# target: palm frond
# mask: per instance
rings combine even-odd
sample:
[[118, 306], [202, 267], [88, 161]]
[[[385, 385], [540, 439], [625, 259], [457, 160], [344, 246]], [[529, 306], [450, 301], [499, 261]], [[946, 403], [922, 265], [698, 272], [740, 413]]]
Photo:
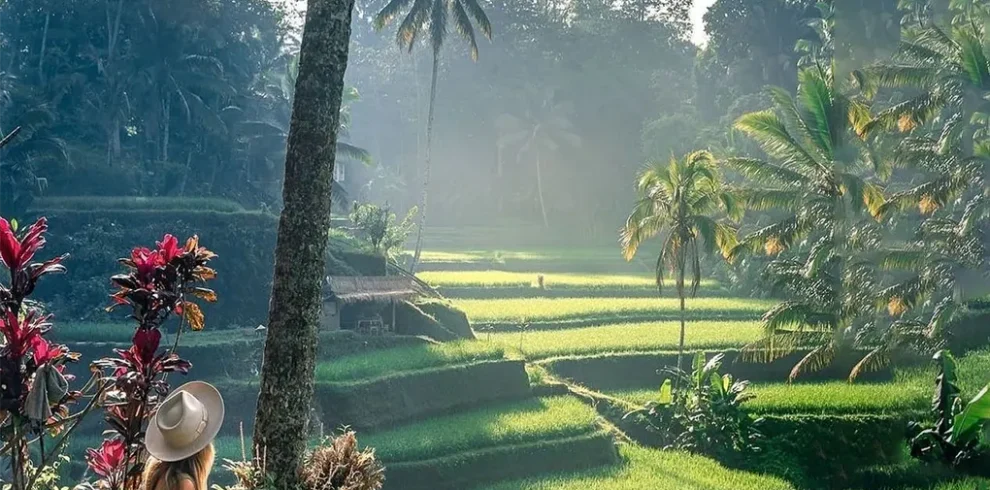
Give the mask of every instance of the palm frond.
[[369, 166], [373, 164], [373, 159], [369, 151], [345, 142], [337, 141], [336, 146], [336, 154], [338, 159], [341, 157], [361, 162]]
[[451, 11], [455, 28], [458, 33], [467, 40], [472, 60], [477, 61], [479, 52], [472, 23], [461, 1], [455, 0], [451, 2]]
[[742, 116], [736, 122], [734, 127], [752, 138], [770, 155], [778, 159], [787, 167], [794, 169], [802, 169], [820, 171], [821, 165], [792, 137], [783, 123], [776, 114], [769, 110], [750, 113]]
[[829, 344], [818, 347], [814, 349], [798, 362], [792, 369], [789, 376], [789, 381], [792, 382], [802, 374], [812, 372], [817, 372], [831, 364], [834, 360], [836, 355], [836, 347], [831, 342]]
[[430, 42], [434, 52], [434, 56], [439, 56], [440, 51], [446, 37], [447, 29], [447, 17], [448, 13], [447, 0], [433, 0], [433, 4], [430, 10], [430, 17], [429, 28], [431, 37]]
[[747, 158], [735, 157], [727, 159], [727, 163], [749, 179], [764, 184], [776, 184], [794, 186], [800, 186], [810, 181], [805, 175], [797, 171], [771, 164], [763, 160], [752, 158]]
[[430, 0], [412, 0], [413, 4], [396, 31], [396, 37], [398, 45], [408, 51], [411, 51], [415, 43], [416, 38], [429, 19], [432, 1]]
[[808, 128], [815, 145], [825, 156], [826, 160], [831, 160], [840, 138], [844, 120], [848, 117], [845, 108], [840, 97], [835, 97], [828, 83], [817, 70], [800, 70], [799, 75], [798, 97], [806, 114]]
[[888, 250], [883, 252], [880, 257], [878, 263], [878, 267], [883, 270], [915, 270], [920, 268], [928, 254], [924, 251], [920, 250], [905, 250]]
[[981, 88], [986, 88], [990, 79], [990, 71], [981, 41], [968, 31], [961, 30], [956, 32], [955, 40], [960, 49], [960, 59], [963, 69], [969, 80], [974, 86]]
[[474, 20], [476, 22], [479, 29], [485, 37], [491, 40], [493, 36], [492, 25], [486, 14], [478, 1], [479, 0], [457, 0], [463, 4], [468, 13]]
[[801, 191], [777, 189], [742, 189], [738, 191], [739, 197], [747, 208], [752, 210], [761, 211], [776, 209], [794, 210], [800, 206], [800, 200], [803, 193]]
[[414, 1], [412, 0], [391, 0], [374, 16], [373, 25], [376, 30], [380, 30], [387, 26], [398, 15], [400, 11]]
[[878, 371], [890, 365], [891, 360], [887, 346], [880, 346], [867, 353], [852, 369], [847, 380], [852, 384], [861, 375], [866, 373]]

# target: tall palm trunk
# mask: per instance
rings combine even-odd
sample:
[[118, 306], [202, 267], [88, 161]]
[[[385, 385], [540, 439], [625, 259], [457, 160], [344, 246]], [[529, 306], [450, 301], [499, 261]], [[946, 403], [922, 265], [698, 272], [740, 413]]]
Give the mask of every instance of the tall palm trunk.
[[685, 275], [686, 260], [683, 250], [679, 252], [677, 267], [677, 274], [676, 287], [679, 300], [680, 320], [680, 333], [677, 360], [677, 366], [678, 370], [682, 369], [682, 361], [685, 344], [686, 320], [685, 295], [684, 279]]
[[253, 440], [259, 452], [264, 453], [266, 470], [278, 489], [297, 488], [298, 470], [306, 448], [310, 410], [314, 392], [314, 373], [321, 311], [328, 229], [330, 225], [331, 190], [344, 75], [347, 63], [353, 0], [308, 0], [287, 148], [283, 196], [284, 205], [279, 223], [272, 292]]
[[537, 188], [537, 192], [543, 221], [545, 228], [548, 228], [549, 226], [545, 204], [542, 182], [541, 157], [539, 147], [537, 144], [536, 151], [536, 166]]
[[419, 224], [418, 228], [414, 255], [409, 271], [414, 272], [419, 262], [422, 248], [422, 240], [423, 232], [427, 222], [428, 191], [430, 182], [432, 150], [432, 137], [439, 62], [439, 52], [435, 50], [433, 56], [432, 72], [426, 136], [423, 187], [418, 210], [420, 214]]

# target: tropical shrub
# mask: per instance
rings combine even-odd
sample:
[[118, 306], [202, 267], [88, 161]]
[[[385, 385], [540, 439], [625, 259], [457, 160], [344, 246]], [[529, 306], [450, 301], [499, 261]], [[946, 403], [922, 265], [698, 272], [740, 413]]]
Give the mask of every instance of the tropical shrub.
[[986, 433], [990, 426], [990, 383], [968, 402], [964, 402], [961, 391], [957, 385], [956, 364], [955, 360], [949, 351], [943, 350], [936, 353], [933, 359], [938, 365], [939, 371], [935, 384], [935, 393], [932, 399], [932, 413], [934, 424], [915, 422], [909, 423], [910, 448], [912, 456], [921, 460], [931, 462], [940, 462], [953, 466], [964, 466], [974, 460], [987, 454], [990, 449], [990, 436]]
[[[44, 247], [47, 222], [43, 217], [18, 236], [15, 225], [0, 217], [0, 260], [8, 273], [9, 285], [0, 285], [0, 332], [4, 340], [0, 350], [0, 413], [5, 414], [0, 424], [1, 453], [10, 463], [12, 489], [17, 490], [32, 488], [46, 473], [46, 468], [55, 462], [59, 452], [81, 417], [70, 415], [68, 406], [82, 397], [82, 392], [69, 390], [70, 375], [63, 374], [66, 363], [78, 361], [79, 356], [63, 345], [49, 342], [45, 337], [52, 329], [51, 318], [29, 299], [41, 277], [51, 273], [64, 273], [64, 255], [42, 262], [32, 262], [36, 254]], [[46, 432], [59, 436], [47, 450], [41, 443]], [[33, 463], [31, 447], [35, 444], [40, 450], [40, 462]]]
[[705, 353], [698, 352], [695, 356], [691, 373], [675, 368], [667, 368], [662, 370], [671, 376], [661, 386], [658, 399], [647, 403], [645, 407], [627, 414], [641, 418], [651, 431], [657, 432], [665, 449], [683, 449], [688, 451], [720, 457], [730, 456], [734, 453], [756, 451], [762, 435], [759, 429], [763, 419], [753, 420], [742, 408], [742, 403], [754, 397], [746, 391], [749, 383], [745, 380], [734, 380], [730, 374], [719, 374], [724, 354], [719, 354], [706, 361]]
[[[112, 296], [114, 303], [107, 310], [129, 305], [137, 325], [129, 350], [115, 350], [116, 356], [97, 360], [92, 365], [107, 388], [100, 398], [105, 414], [109, 435], [99, 448], [88, 450], [87, 459], [90, 468], [100, 478], [95, 487], [109, 490], [136, 490], [142, 487], [141, 477], [145, 461], [144, 436], [148, 421], [159, 403], [169, 392], [168, 375], [173, 372], [186, 373], [192, 365], [175, 353], [184, 326], [196, 331], [204, 329], [204, 317], [200, 307], [192, 298], [199, 298], [208, 302], [216, 302], [216, 293], [199, 285], [216, 277], [216, 272], [207, 265], [216, 255], [200, 245], [196, 236], [189, 238], [183, 248], [173, 235], [165, 235], [154, 250], [142, 247], [134, 248], [129, 258], [119, 259], [128, 271], [110, 278], [118, 288]], [[161, 349], [162, 330], [166, 322], [175, 316], [180, 318], [175, 333], [175, 342], [170, 349]]]
[[396, 216], [387, 205], [383, 207], [369, 203], [359, 204], [355, 202], [349, 218], [359, 236], [367, 240], [372, 246], [375, 252], [393, 260], [398, 256], [407, 237], [414, 225], [413, 220], [417, 212], [417, 208], [413, 207], [401, 222], [397, 222]]

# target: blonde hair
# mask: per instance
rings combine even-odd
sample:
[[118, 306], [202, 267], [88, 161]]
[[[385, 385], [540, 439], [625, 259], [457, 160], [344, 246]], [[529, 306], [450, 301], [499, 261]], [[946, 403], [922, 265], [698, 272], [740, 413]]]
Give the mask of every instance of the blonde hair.
[[196, 490], [208, 490], [208, 480], [214, 461], [214, 448], [212, 442], [202, 450], [186, 459], [174, 462], [164, 462], [149, 456], [143, 475], [144, 490], [176, 490], [180, 488], [180, 480], [184, 475], [192, 480]]

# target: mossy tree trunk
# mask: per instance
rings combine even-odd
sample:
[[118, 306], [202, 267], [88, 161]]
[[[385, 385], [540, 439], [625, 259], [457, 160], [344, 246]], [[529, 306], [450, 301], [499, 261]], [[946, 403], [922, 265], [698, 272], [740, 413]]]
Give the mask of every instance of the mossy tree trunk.
[[256, 451], [265, 456], [267, 473], [273, 477], [278, 488], [294, 488], [298, 480], [297, 470], [306, 448], [310, 408], [314, 392], [314, 370], [316, 357], [328, 231], [330, 223], [331, 188], [344, 73], [347, 64], [351, 17], [355, 0], [309, 0], [300, 53], [300, 62], [288, 139], [283, 193], [284, 207], [280, 218], [275, 256], [275, 266], [254, 436]]

